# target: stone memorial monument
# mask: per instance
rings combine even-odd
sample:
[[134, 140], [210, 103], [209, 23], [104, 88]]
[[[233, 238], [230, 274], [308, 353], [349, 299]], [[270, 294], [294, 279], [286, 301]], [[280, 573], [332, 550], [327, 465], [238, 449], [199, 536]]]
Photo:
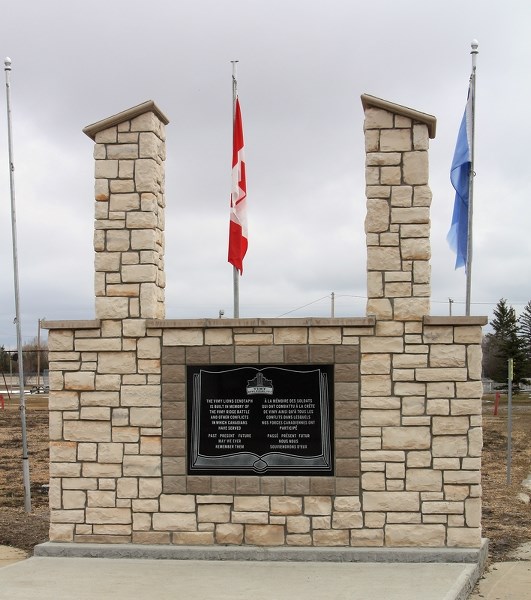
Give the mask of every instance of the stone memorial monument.
[[428, 147], [437, 123], [433, 116], [364, 94], [366, 165], [367, 316], [361, 318], [225, 319], [166, 319], [164, 304], [164, 174], [166, 117], [153, 102], [147, 102], [85, 128], [84, 132], [95, 142], [95, 319], [83, 321], [48, 321], [50, 361], [50, 540], [45, 551], [52, 554], [54, 546], [125, 545], [132, 548], [195, 546], [213, 550], [225, 547], [282, 547], [286, 557], [293, 548], [375, 549], [472, 550], [477, 557], [481, 544], [481, 338], [485, 317], [430, 317], [430, 190], [428, 186]]

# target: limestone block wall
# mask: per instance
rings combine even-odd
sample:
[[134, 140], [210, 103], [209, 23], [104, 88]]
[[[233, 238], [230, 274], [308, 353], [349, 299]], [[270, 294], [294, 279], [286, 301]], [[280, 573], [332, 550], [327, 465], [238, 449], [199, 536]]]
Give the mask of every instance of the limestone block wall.
[[481, 458], [482, 440], [480, 343], [482, 318], [440, 318], [426, 316], [422, 321], [402, 323], [402, 334], [361, 339], [361, 483], [365, 524], [371, 524], [370, 538], [373, 542], [390, 546], [479, 546], [481, 537]]
[[[146, 360], [162, 365], [158, 373], [133, 373], [127, 355], [108, 349], [123, 338], [109, 338], [107, 321], [48, 322], [51, 378], [50, 413], [50, 473], [51, 541], [116, 543], [323, 546], [357, 545], [363, 528], [359, 479], [359, 349], [361, 336], [374, 336], [374, 318], [344, 319], [257, 319], [177, 321], [145, 320], [145, 337], [135, 338], [137, 362]], [[192, 476], [186, 474], [186, 366], [200, 364], [334, 364], [334, 477], [290, 476]]]
[[[50, 541], [211, 545], [407, 547], [479, 547], [481, 535], [481, 325], [487, 323], [484, 317], [430, 317], [428, 142], [435, 132], [434, 117], [369, 96], [363, 96], [367, 158], [367, 317], [343, 319], [265, 319], [165, 320], [163, 259], [164, 199], [164, 116], [151, 101], [84, 129], [95, 142], [96, 175], [95, 266], [96, 320], [48, 322], [50, 359]], [[330, 476], [209, 476], [187, 474], [186, 370], [189, 365], [238, 365], [330, 364], [334, 374], [334, 473]]]

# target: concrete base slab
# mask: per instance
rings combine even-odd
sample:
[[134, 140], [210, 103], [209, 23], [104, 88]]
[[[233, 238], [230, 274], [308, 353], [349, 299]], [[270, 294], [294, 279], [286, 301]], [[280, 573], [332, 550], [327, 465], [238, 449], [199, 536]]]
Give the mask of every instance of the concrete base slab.
[[486, 562], [488, 547], [488, 540], [482, 540], [482, 546], [478, 548], [371, 548], [341, 547], [265, 547], [243, 546], [183, 546], [127, 544], [93, 544], [46, 542], [35, 547], [34, 554], [41, 557], [80, 557], [144, 559], [200, 560], [216, 561], [220, 560], [251, 561], [276, 561], [299, 562], [311, 561], [324, 562], [363, 562], [386, 563], [474, 563], [482, 567]]
[[204, 600], [292, 600], [299, 597], [308, 600], [410, 600], [466, 600], [473, 584], [475, 565], [459, 563], [393, 563], [360, 563], [253, 561], [184, 561], [135, 559], [57, 558], [33, 557], [27, 560], [0, 569], [0, 589], [3, 597], [13, 600], [72, 600], [92, 600], [96, 598], [118, 600], [141, 598]]

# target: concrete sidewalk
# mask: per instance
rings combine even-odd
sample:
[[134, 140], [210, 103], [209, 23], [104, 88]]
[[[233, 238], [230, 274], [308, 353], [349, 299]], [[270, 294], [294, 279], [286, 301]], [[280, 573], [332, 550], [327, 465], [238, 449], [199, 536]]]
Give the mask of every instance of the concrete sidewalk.
[[267, 562], [125, 559], [33, 557], [0, 569], [0, 588], [2, 597], [12, 600], [86, 600], [100, 599], [125, 600], [140, 598], [203, 600], [294, 600], [300, 598], [306, 600], [413, 600], [465, 600], [470, 590], [470, 579], [475, 565], [441, 563], [429, 564], [331, 563], [307, 562], [301, 563]]
[[[0, 569], [0, 596], [14, 600], [66, 600], [103, 599], [122, 600], [141, 597], [162, 599], [211, 600], [297, 600], [335, 600], [466, 600], [479, 574], [478, 564], [458, 562], [361, 562], [254, 560], [158, 560], [142, 558], [102, 558], [50, 556], [37, 556], [21, 561], [20, 551], [15, 551], [11, 557], [19, 561]], [[0, 566], [7, 559], [11, 549], [0, 548]]]
[[2, 567], [27, 559], [27, 555], [24, 551], [14, 548], [8, 546], [4, 546], [0, 545], [0, 567]]
[[478, 565], [469, 563], [361, 562], [290, 562], [259, 560], [206, 560], [122, 558], [92, 558], [87, 557], [39, 556], [28, 558], [24, 551], [0, 545], [0, 598], [31, 600], [101, 599], [122, 600], [141, 597], [165, 599], [208, 600], [212, 599], [255, 600], [324, 600], [466, 600], [531, 600], [531, 544], [527, 544], [518, 555], [524, 560], [492, 564], [480, 580], [476, 592], [470, 593], [478, 576]]
[[489, 600], [531, 600], [531, 542], [527, 542], [519, 546], [518, 549], [511, 554], [512, 562], [505, 562], [495, 563], [491, 565], [479, 582], [477, 591], [470, 596], [471, 600], [478, 598]]
[[478, 585], [478, 590], [470, 596], [471, 600], [475, 599], [492, 600], [531, 600], [531, 562], [525, 561], [515, 561], [511, 562], [495, 563], [491, 565], [485, 575], [480, 581]]

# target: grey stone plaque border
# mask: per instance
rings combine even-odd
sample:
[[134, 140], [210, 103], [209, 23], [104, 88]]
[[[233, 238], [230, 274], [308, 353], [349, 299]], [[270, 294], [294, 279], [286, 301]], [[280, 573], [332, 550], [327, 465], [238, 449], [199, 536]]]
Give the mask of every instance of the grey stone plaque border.
[[[265, 346], [162, 346], [162, 468], [163, 494], [207, 494], [282, 495], [286, 494], [309, 495], [360, 495], [359, 481], [360, 465], [359, 441], [360, 433], [359, 408], [359, 347], [355, 345], [327, 344], [285, 345]], [[285, 475], [287, 476], [186, 475], [186, 434], [186, 366], [191, 365], [205, 365], [269, 364], [273, 361], [277, 364], [334, 364], [334, 370], [334, 445], [334, 477]]]

